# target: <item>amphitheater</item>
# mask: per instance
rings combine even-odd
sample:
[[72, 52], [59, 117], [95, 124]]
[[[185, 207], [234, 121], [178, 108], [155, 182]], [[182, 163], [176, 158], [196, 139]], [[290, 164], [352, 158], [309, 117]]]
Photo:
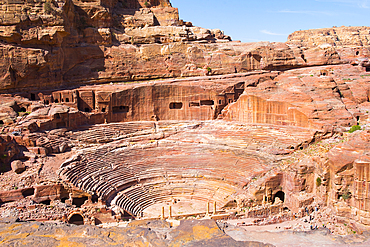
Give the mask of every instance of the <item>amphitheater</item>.
[[228, 204], [232, 205], [245, 196], [245, 187], [250, 186], [251, 181], [271, 170], [277, 158], [266, 151], [275, 148], [287, 149], [294, 148], [311, 138], [311, 131], [302, 129], [296, 134], [291, 134], [292, 128], [263, 126], [225, 124], [220, 126], [211, 122], [193, 122], [174, 123], [164, 122], [151, 122], [113, 124], [101, 125], [90, 130], [74, 132], [70, 134], [80, 141], [94, 140], [98, 142], [112, 141], [97, 148], [85, 149], [70, 160], [63, 163], [60, 170], [60, 174], [63, 179], [70, 182], [80, 189], [98, 197], [112, 205], [116, 205], [127, 213], [136, 217], [145, 216], [155, 209], [156, 204], [177, 202], [178, 203], [199, 201], [204, 203], [198, 211], [204, 213], [206, 209], [206, 203], [216, 204], [219, 211]]
[[[62, 126], [61, 131], [53, 131], [46, 136], [37, 136], [33, 137], [38, 146], [51, 150], [58, 150], [65, 142], [76, 154], [62, 164], [58, 172], [60, 178], [110, 206], [119, 208], [125, 216], [157, 218], [164, 216], [160, 208], [165, 206], [167, 216], [167, 205], [172, 205], [173, 215], [193, 215], [209, 213], [206, 205], [212, 205], [213, 213], [224, 212], [225, 207], [235, 207], [248, 197], [246, 187], [253, 185], [252, 181], [270, 172], [280, 159], [278, 155], [270, 154], [273, 149], [276, 153], [298, 149], [302, 144], [311, 142], [314, 130], [300, 127], [236, 123], [213, 119], [218, 118], [226, 102], [236, 101], [243, 90], [245, 79], [255, 80], [256, 73], [230, 78], [226, 77], [204, 78], [209, 81], [195, 83], [182, 80], [170, 82], [156, 82], [149, 87], [145, 85], [115, 86], [115, 90], [108, 98], [112, 99], [113, 104], [108, 101], [103, 102], [106, 109], [101, 111], [103, 107], [99, 101], [90, 102], [97, 111], [83, 113], [91, 117], [96, 116], [106, 123], [71, 129], [76, 122], [67, 114], [62, 114], [57, 110], [51, 110], [51, 119], [37, 124], [41, 126]], [[43, 97], [54, 102], [67, 101], [78, 109], [85, 110], [87, 100], [83, 97], [86, 87], [71, 93], [80, 96], [66, 100], [70, 92], [54, 92], [51, 98]], [[165, 92], [162, 87], [168, 88], [168, 94], [155, 97], [146, 97], [138, 103], [117, 101], [118, 95], [125, 95], [132, 90], [143, 91], [155, 90]], [[112, 89], [112, 85], [87, 88], [95, 95], [99, 95]], [[283, 116], [286, 112], [278, 113], [279, 109], [275, 107], [269, 115], [274, 119], [276, 114]], [[32, 125], [32, 113], [24, 121], [23, 126]], [[107, 123], [119, 119], [123, 119], [121, 123]], [[124, 111], [114, 111], [124, 104]], [[257, 78], [267, 77], [263, 74], [257, 74]], [[279, 191], [274, 191], [271, 202]], [[211, 88], [216, 85], [219, 94]], [[175, 104], [181, 104], [181, 107], [171, 107]], [[55, 102], [53, 107], [60, 107]], [[133, 118], [138, 121], [130, 122]]]
[[[293, 32], [286, 42], [261, 42], [245, 43], [234, 41], [221, 30], [201, 28], [179, 18], [179, 11], [167, 0], [146, 1], [142, 0], [0, 0], [0, 231], [0, 244], [15, 241], [17, 225], [9, 226], [10, 222], [26, 221], [21, 226], [38, 222], [61, 224], [67, 235], [77, 239], [91, 235], [102, 246], [114, 238], [138, 241], [144, 245], [166, 246], [180, 235], [178, 245], [185, 243], [203, 245], [192, 241], [197, 237], [211, 241], [249, 241], [248, 236], [259, 239], [263, 230], [276, 233], [302, 231], [317, 238], [313, 231], [318, 229], [327, 235], [349, 235], [349, 241], [337, 238], [340, 243], [366, 242], [370, 224], [370, 27], [336, 27]], [[37, 223], [29, 232], [40, 228], [55, 231], [49, 241], [70, 244], [54, 226]], [[126, 227], [123, 235], [115, 235], [117, 228], [107, 231], [100, 229], [112, 226]], [[37, 236], [27, 232], [24, 238], [32, 242]], [[78, 234], [70, 234], [68, 229], [85, 229]], [[76, 228], [65, 224], [88, 225]], [[142, 234], [153, 240], [147, 242]]]

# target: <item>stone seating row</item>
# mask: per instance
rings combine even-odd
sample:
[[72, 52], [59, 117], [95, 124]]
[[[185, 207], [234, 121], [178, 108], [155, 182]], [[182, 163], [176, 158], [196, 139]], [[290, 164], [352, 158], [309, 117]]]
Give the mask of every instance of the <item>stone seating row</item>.
[[[104, 200], [111, 199], [116, 193], [123, 191], [122, 196], [114, 199], [120, 207], [135, 215], [139, 215], [146, 208], [160, 201], [167, 200], [174, 196], [189, 197], [203, 197], [207, 200], [211, 200], [223, 203], [235, 192], [235, 187], [240, 187], [245, 183], [248, 170], [254, 167], [248, 162], [227, 162], [207, 160], [207, 156], [200, 155], [200, 162], [191, 162], [186, 154], [182, 155], [181, 150], [173, 149], [169, 150], [167, 155], [156, 160], [143, 156], [141, 150], [124, 148], [111, 152], [109, 145], [104, 147], [84, 152], [80, 157], [69, 164], [62, 167], [62, 174], [69, 181], [79, 188], [90, 193], [96, 194]], [[160, 154], [162, 149], [148, 148], [146, 155], [156, 157]], [[142, 184], [140, 189], [131, 186], [134, 184]], [[182, 183], [187, 180], [192, 181], [192, 185]], [[183, 158], [187, 159], [182, 163]], [[152, 181], [162, 181], [156, 183]]]
[[136, 216], [140, 216], [145, 209], [159, 202], [163, 202], [170, 201], [174, 198], [183, 198], [194, 199], [200, 201], [210, 202], [217, 201], [221, 205], [225, 204], [225, 201], [218, 198], [213, 197], [214, 194], [211, 189], [201, 188], [191, 187], [193, 188], [180, 188], [180, 187], [175, 190], [165, 188], [148, 191], [140, 186], [134, 186], [123, 192], [114, 200], [114, 204], [118, 206], [132, 214]]
[[[145, 181], [157, 178], [183, 177], [192, 178], [203, 178], [207, 179], [211, 178], [216, 179], [220, 176], [218, 171], [202, 170], [201, 172], [194, 168], [195, 173], [189, 173], [189, 168], [184, 171], [180, 169], [180, 170], [175, 166], [172, 168], [162, 168], [162, 167], [143, 170], [139, 171], [122, 165], [118, 166], [114, 169], [108, 164], [99, 159], [95, 159], [95, 162], [89, 161], [87, 163], [85, 159], [81, 161], [76, 162], [67, 169], [63, 169], [63, 173], [67, 178], [71, 182], [76, 186], [84, 190], [91, 192], [95, 192], [100, 196], [106, 198], [112, 189], [107, 189], [102, 185], [108, 181], [109, 181], [110, 187], [114, 189], [123, 187], [127, 184], [137, 181]], [[229, 182], [228, 180], [238, 179], [238, 177], [230, 177], [230, 176], [223, 180], [225, 182]], [[225, 174], [221, 175], [224, 179]], [[222, 182], [222, 179], [218, 180]], [[109, 193], [105, 192], [109, 191]]]
[[134, 215], [140, 215], [142, 211], [158, 202], [169, 201], [174, 197], [179, 198], [187, 198], [210, 202], [216, 201], [220, 205], [224, 205], [229, 198], [230, 194], [235, 193], [229, 186], [214, 186], [215, 182], [208, 183], [208, 181], [200, 183], [192, 183], [184, 184], [181, 180], [177, 183], [162, 181], [163, 182], [149, 183], [147, 184], [134, 186], [122, 191], [118, 197], [113, 200], [115, 204]]
[[94, 126], [94, 127], [83, 130], [78, 130], [73, 132], [70, 137], [73, 139], [85, 142], [95, 142], [99, 140], [112, 139], [121, 135], [125, 135], [136, 132], [151, 129], [153, 129], [154, 125], [151, 121], [147, 123], [138, 124], [136, 123], [120, 123], [105, 125]]

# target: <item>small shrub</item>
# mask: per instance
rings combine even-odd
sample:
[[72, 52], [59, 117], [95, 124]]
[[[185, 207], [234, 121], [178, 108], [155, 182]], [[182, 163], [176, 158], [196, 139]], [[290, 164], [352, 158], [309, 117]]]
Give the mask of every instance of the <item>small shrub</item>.
[[345, 191], [342, 195], [342, 198], [345, 200], [349, 199], [351, 197], [351, 193], [349, 191]]
[[151, 4], [147, 1], [146, 0], [144, 4], [145, 6], [146, 7], [148, 8], [150, 5]]
[[209, 67], [207, 67], [207, 72], [211, 73], [210, 72], [213, 70]]
[[322, 181], [320, 177], [317, 177], [316, 181], [316, 185], [317, 187], [321, 186]]
[[361, 127], [359, 125], [355, 125], [351, 127], [349, 131], [349, 133], [352, 133], [358, 130], [361, 130]]
[[45, 2], [44, 5], [44, 12], [47, 14], [52, 14], [53, 10], [52, 6], [50, 2]]

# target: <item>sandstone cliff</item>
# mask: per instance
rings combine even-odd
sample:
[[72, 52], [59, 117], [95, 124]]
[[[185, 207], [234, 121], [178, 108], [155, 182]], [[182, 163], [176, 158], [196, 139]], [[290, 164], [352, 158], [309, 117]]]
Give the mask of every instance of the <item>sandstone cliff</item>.
[[[300, 32], [292, 34], [287, 43], [248, 43], [230, 42], [230, 37], [219, 30], [210, 30], [193, 26], [179, 19], [178, 10], [172, 7], [169, 1], [102, 1], [98, 0], [86, 2], [74, 0], [52, 1], [44, 1], [2, 0], [0, 14], [0, 91], [9, 91], [36, 90], [47, 87], [53, 88], [74, 86], [82, 84], [162, 78], [196, 76], [208, 74], [225, 74], [258, 70], [281, 70], [308, 66], [347, 63], [368, 65], [367, 58], [369, 52], [366, 33], [367, 28], [334, 28], [329, 30]], [[318, 38], [325, 34], [325, 38]]]

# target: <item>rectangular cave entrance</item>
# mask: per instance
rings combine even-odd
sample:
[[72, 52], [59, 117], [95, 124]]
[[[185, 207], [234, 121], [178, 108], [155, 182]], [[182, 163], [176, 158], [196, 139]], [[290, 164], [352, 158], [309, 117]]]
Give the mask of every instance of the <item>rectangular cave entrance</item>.
[[23, 198], [24, 197], [26, 197], [34, 195], [35, 190], [33, 189], [35, 188], [29, 188], [22, 191]]
[[183, 103], [181, 102], [172, 102], [171, 104], [170, 102], [169, 108], [172, 109], [182, 109], [183, 105]]
[[200, 103], [198, 102], [190, 102], [189, 105], [189, 107], [199, 107], [200, 105]]
[[364, 67], [366, 68], [366, 72], [370, 72], [370, 66], [368, 67]]
[[82, 197], [80, 198], [73, 198], [72, 203], [72, 204], [78, 206], [76, 207], [81, 207], [88, 199], [88, 197]]
[[112, 109], [113, 113], [128, 113], [129, 111], [129, 106], [114, 106]]
[[204, 106], [210, 106], [214, 105], [214, 101], [212, 100], [201, 100], [200, 103], [201, 107], [202, 106], [206, 105]]

